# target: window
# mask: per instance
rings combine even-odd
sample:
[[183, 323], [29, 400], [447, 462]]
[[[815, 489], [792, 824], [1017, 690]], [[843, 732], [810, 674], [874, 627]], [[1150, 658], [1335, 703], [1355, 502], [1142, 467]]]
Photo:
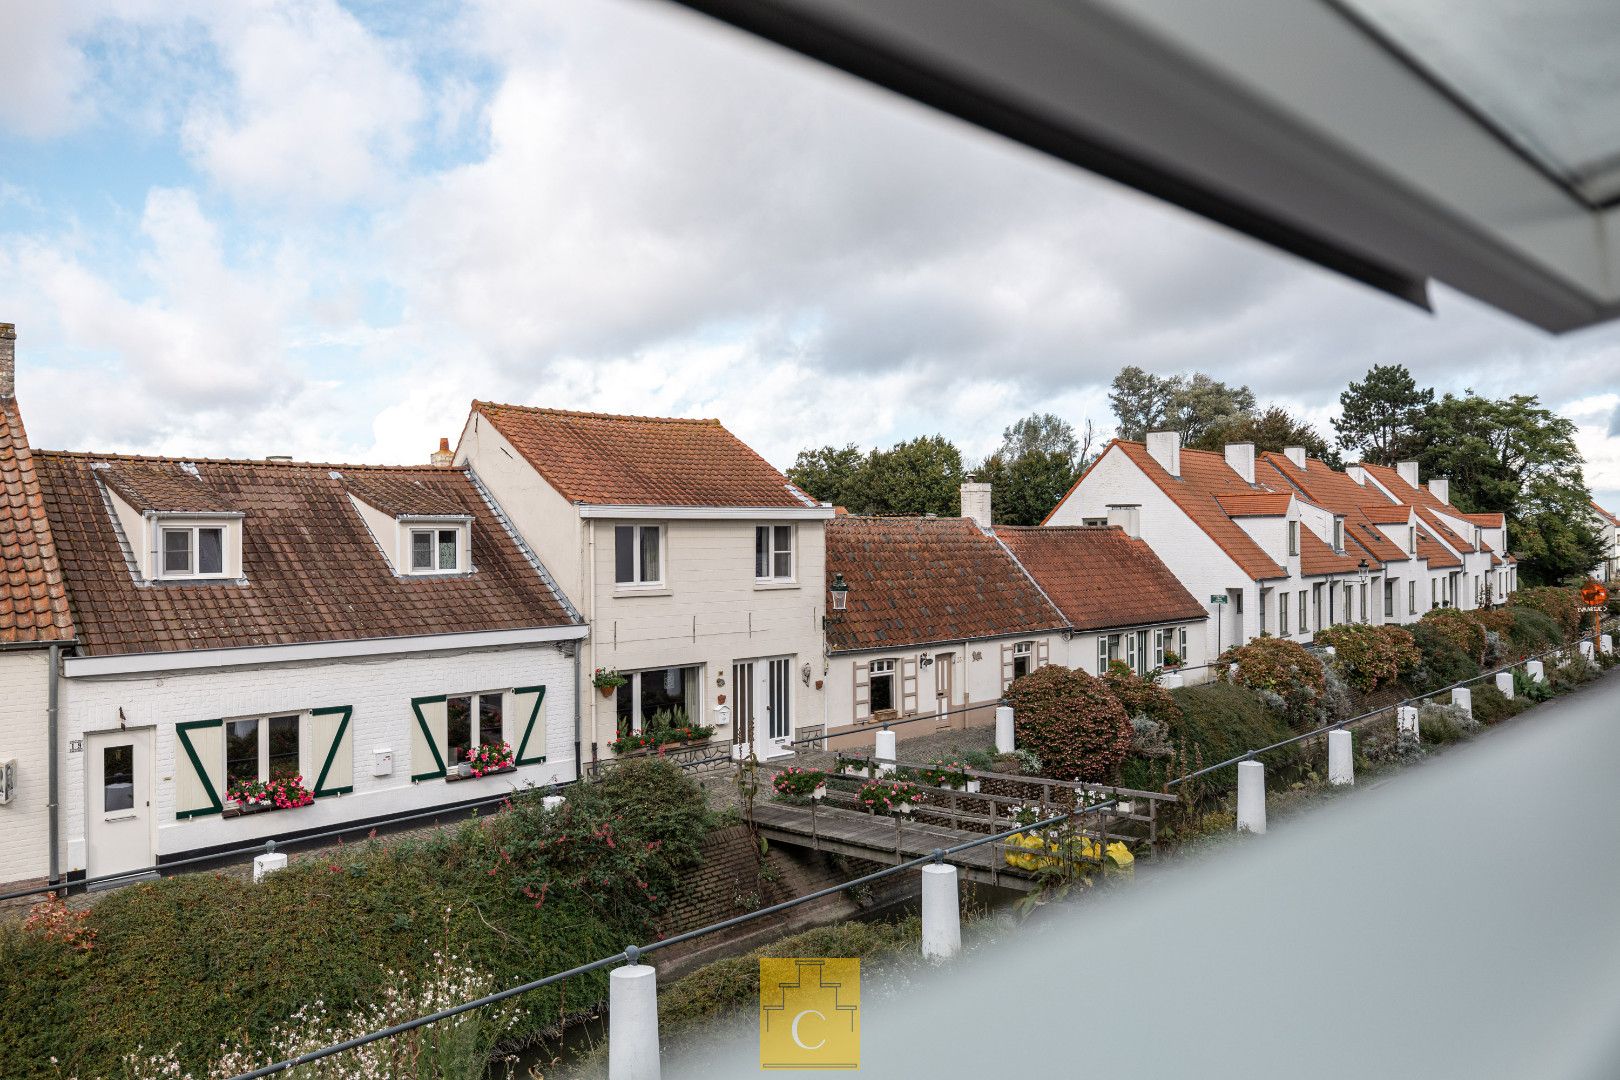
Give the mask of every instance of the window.
[[1408, 581], [1408, 598], [1409, 614], [1417, 614], [1416, 585], [1416, 579]]
[[[639, 733], [651, 726], [667, 726], [700, 722], [701, 667], [694, 665], [641, 670], [627, 675], [628, 681], [617, 690], [615, 703], [619, 734]], [[733, 687], [738, 699], [734, 704], [740, 704], [744, 688]]]
[[1342, 518], [1335, 517], [1333, 525], [1333, 547], [1335, 551], [1342, 551], [1344, 547], [1344, 524]]
[[431, 573], [454, 572], [459, 571], [460, 530], [455, 528], [439, 528], [435, 529], [412, 529], [410, 535], [411, 550], [410, 565], [411, 573]]
[[1344, 603], [1343, 614], [1343, 621], [1347, 623], [1354, 621], [1354, 593], [1353, 586], [1347, 583], [1343, 588]]
[[1298, 599], [1298, 633], [1303, 634], [1308, 632], [1308, 597], [1306, 591], [1302, 589], [1297, 595]]
[[103, 813], [134, 809], [134, 782], [133, 744], [116, 745], [103, 748]]
[[[1114, 635], [1101, 635], [1098, 640], [1099, 652], [1099, 659], [1098, 674], [1106, 673], [1110, 663], [1121, 659], [1121, 635]], [[1124, 635], [1129, 638], [1134, 635]]]
[[1106, 517], [1088, 517], [1082, 519], [1082, 525], [1087, 526], [1106, 526], [1108, 522]]
[[1184, 664], [1188, 661], [1187, 647], [1187, 629], [1183, 627], [1178, 630], [1179, 644], [1178, 655]]
[[1126, 650], [1125, 663], [1134, 671], [1138, 669], [1137, 636], [1133, 633], [1124, 634], [1126, 641]]
[[1034, 643], [1029, 641], [1014, 643], [1012, 654], [1013, 679], [1016, 680], [1030, 673], [1032, 669]]
[[[1315, 630], [1321, 630], [1323, 626], [1323, 605], [1322, 601], [1323, 585], [1319, 583], [1312, 586], [1313, 625]], [[1305, 632], [1303, 626], [1301, 632]]]
[[1396, 579], [1385, 578], [1383, 592], [1383, 612], [1385, 619], [1393, 616], [1395, 611]]
[[224, 572], [224, 529], [220, 527], [169, 527], [162, 530], [162, 575], [168, 577], [222, 576]]
[[1287, 522], [1288, 530], [1288, 555], [1293, 556], [1299, 556], [1299, 522], [1295, 520], [1291, 520]]
[[1262, 590], [1260, 596], [1260, 600], [1258, 608], [1259, 624], [1258, 630], [1263, 636], [1267, 631], [1267, 618], [1268, 596], [1269, 590]]
[[622, 586], [644, 586], [661, 585], [663, 581], [661, 566], [661, 525], [620, 525], [615, 527], [615, 582]]
[[227, 721], [225, 735], [226, 773], [227, 789], [241, 782], [264, 781], [289, 778], [300, 775], [299, 744], [299, 717], [295, 714]]
[[794, 580], [793, 546], [794, 528], [790, 525], [763, 525], [756, 527], [756, 580], [787, 582]]
[[1244, 593], [1241, 589], [1234, 592], [1234, 606], [1236, 615], [1242, 615], [1244, 611]]
[[1408, 525], [1408, 538], [1407, 549], [1409, 554], [1416, 554], [1416, 526]]
[[1287, 592], [1280, 592], [1279, 597], [1278, 610], [1279, 632], [1281, 636], [1290, 636], [1290, 614], [1289, 605], [1290, 597]]
[[446, 701], [447, 729], [447, 765], [454, 766], [467, 758], [473, 749], [486, 743], [500, 742], [503, 737], [503, 694], [499, 692], [449, 696]]
[[895, 706], [895, 660], [873, 660], [869, 668], [870, 710], [873, 714], [893, 710]]
[[1438, 579], [1431, 578], [1431, 608], [1439, 606], [1438, 583]]
[[1170, 630], [1159, 629], [1153, 631], [1154, 653], [1153, 667], [1157, 668], [1162, 667], [1164, 663], [1166, 636], [1174, 632]]

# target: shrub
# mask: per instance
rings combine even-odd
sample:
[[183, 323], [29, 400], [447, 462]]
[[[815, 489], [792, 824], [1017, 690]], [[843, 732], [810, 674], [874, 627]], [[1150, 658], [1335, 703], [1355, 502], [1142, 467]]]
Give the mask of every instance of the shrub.
[[1083, 671], [1052, 665], [1038, 669], [1014, 683], [1006, 692], [1006, 700], [1014, 709], [1016, 743], [1037, 753], [1047, 776], [1106, 784], [1114, 782], [1130, 748], [1132, 732], [1126, 713], [1102, 680]]
[[1341, 624], [1316, 632], [1315, 643], [1334, 647], [1333, 665], [1353, 689], [1363, 693], [1368, 693], [1413, 671], [1423, 658], [1410, 632], [1396, 625]]
[[1473, 712], [1476, 719], [1485, 724], [1496, 724], [1515, 715], [1529, 707], [1530, 703], [1517, 695], [1511, 699], [1503, 694], [1493, 685], [1485, 684], [1474, 687], [1472, 693]]
[[1167, 690], [1158, 684], [1156, 675], [1139, 675], [1123, 665], [1112, 664], [1103, 678], [1109, 691], [1123, 708], [1127, 716], [1133, 720], [1143, 718], [1160, 723], [1167, 723], [1173, 720], [1180, 710]]
[[[1167, 779], [1287, 739], [1292, 733], [1285, 720], [1265, 704], [1256, 692], [1222, 681], [1168, 691], [1177, 706], [1177, 717], [1167, 725], [1169, 741], [1176, 751], [1170, 759], [1132, 757], [1122, 771], [1122, 784], [1141, 790], [1162, 790]], [[1304, 750], [1297, 746], [1267, 754], [1263, 760], [1273, 775], [1290, 777], [1303, 771]], [[1224, 769], [1202, 778], [1200, 785], [1207, 793], [1218, 794], [1236, 788], [1235, 769]]]
[[1419, 692], [1430, 692], [1458, 682], [1476, 677], [1480, 674], [1479, 665], [1444, 631], [1425, 619], [1411, 627], [1410, 631], [1421, 655], [1421, 660], [1410, 678], [1412, 688]]
[[1508, 599], [1509, 609], [1522, 608], [1539, 612], [1552, 619], [1560, 630], [1561, 640], [1577, 635], [1580, 631], [1583, 614], [1580, 609], [1583, 603], [1578, 589], [1570, 587], [1540, 587], [1516, 590]]
[[1507, 609], [1511, 619], [1508, 629], [1509, 639], [1517, 656], [1526, 657], [1563, 643], [1564, 637], [1558, 623], [1554, 618], [1535, 608], [1526, 606], [1514, 606]]
[[1322, 664], [1300, 644], [1283, 638], [1263, 637], [1227, 650], [1220, 658], [1219, 669], [1223, 676], [1240, 685], [1257, 691], [1296, 728], [1307, 729], [1320, 723], [1326, 712], [1323, 701], [1326, 687]]
[[1461, 706], [1428, 702], [1420, 706], [1418, 716], [1419, 734], [1423, 742], [1433, 745], [1439, 745], [1460, 741], [1479, 725]]
[[1485, 628], [1467, 612], [1452, 608], [1435, 608], [1421, 616], [1419, 624], [1428, 626], [1455, 646], [1476, 665], [1482, 661], [1486, 645]]

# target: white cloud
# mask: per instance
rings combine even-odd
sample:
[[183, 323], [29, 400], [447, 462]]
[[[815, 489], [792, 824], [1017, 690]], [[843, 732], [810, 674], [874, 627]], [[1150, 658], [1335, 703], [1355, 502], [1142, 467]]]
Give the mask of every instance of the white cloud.
[[86, 6], [43, 4], [30, 0], [0, 0], [0, 24], [4, 37], [4, 76], [0, 80], [0, 128], [34, 138], [44, 138], [72, 129], [88, 117], [94, 110], [83, 94], [88, 64], [76, 38], [95, 22], [94, 11]]

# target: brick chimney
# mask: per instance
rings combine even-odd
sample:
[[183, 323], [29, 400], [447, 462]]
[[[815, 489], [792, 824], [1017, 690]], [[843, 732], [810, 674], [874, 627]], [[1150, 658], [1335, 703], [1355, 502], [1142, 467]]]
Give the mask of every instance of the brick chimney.
[[436, 467], [448, 467], [453, 464], [454, 454], [450, 449], [448, 437], [442, 437], [437, 450], [430, 455], [430, 463]]
[[15, 398], [15, 325], [10, 323], [0, 323], [0, 401], [9, 400]]
[[1180, 477], [1181, 434], [1177, 431], [1149, 432], [1146, 437], [1146, 448], [1151, 457], [1170, 475]]
[[966, 482], [960, 486], [961, 512], [962, 517], [972, 520], [983, 529], [989, 530], [992, 526], [991, 496], [992, 485], [988, 483]]

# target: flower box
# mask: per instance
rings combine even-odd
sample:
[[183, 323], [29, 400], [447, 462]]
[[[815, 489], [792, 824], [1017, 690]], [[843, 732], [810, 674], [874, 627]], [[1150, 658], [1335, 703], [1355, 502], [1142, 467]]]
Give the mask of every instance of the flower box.
[[824, 797], [825, 791], [826, 772], [818, 770], [808, 770], [794, 766], [776, 773], [772, 780], [773, 791], [778, 798], [794, 801]]
[[227, 806], [235, 804], [236, 812], [227, 816], [236, 816], [267, 811], [295, 808], [308, 805], [314, 801], [314, 795], [303, 786], [301, 775], [288, 778], [278, 778], [267, 781], [239, 781], [230, 787], [226, 794]]

